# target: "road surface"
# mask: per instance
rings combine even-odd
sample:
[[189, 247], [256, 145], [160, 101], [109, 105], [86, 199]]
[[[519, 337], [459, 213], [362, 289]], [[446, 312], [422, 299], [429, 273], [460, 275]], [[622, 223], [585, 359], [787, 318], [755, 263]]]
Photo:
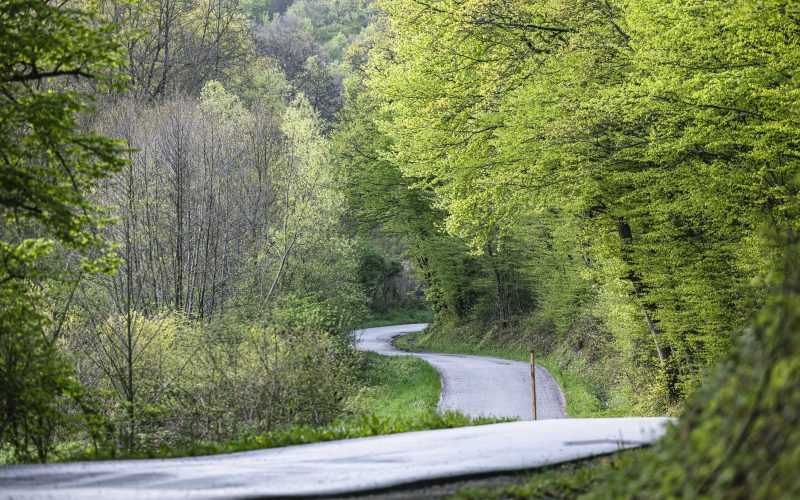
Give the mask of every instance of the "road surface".
[[406, 433], [214, 456], [156, 460], [128, 460], [82, 463], [12, 466], [0, 468], [0, 498], [19, 499], [89, 499], [148, 498], [171, 499], [198, 498], [258, 498], [332, 495], [376, 491], [433, 480], [521, 470], [593, 456], [649, 443], [662, 434], [668, 418], [615, 418], [611, 419], [567, 419], [515, 422], [460, 428]]
[[[147, 498], [170, 499], [201, 498], [275, 498], [342, 495], [380, 491], [424, 482], [522, 470], [594, 456], [651, 443], [663, 434], [669, 419], [659, 418], [572, 419], [555, 418], [550, 420], [522, 421], [461, 428], [414, 432], [212, 456], [168, 459], [106, 461], [0, 467], [0, 499], [70, 499]], [[440, 409], [458, 409], [472, 415], [520, 416], [526, 419], [530, 396], [525, 401], [524, 390], [529, 372], [526, 364], [472, 356], [420, 354], [440, 370], [445, 384]], [[397, 333], [421, 329], [424, 325], [368, 329], [360, 332], [362, 348], [393, 355], [399, 354], [388, 342]], [[563, 417], [563, 396], [545, 370], [536, 376], [543, 381], [542, 417]], [[504, 392], [523, 393], [518, 397], [508, 397]]]
[[[416, 332], [427, 328], [426, 323], [364, 329], [356, 332], [359, 348], [387, 355], [405, 355], [412, 354], [428, 362], [441, 373], [442, 393], [439, 405], [439, 411], [456, 410], [473, 417], [482, 416], [507, 417], [528, 420], [532, 419], [532, 401], [529, 363], [490, 357], [431, 353], [409, 353], [396, 349], [391, 342], [393, 338], [403, 333]], [[537, 415], [539, 419], [565, 418], [565, 402], [563, 394], [555, 380], [545, 368], [536, 365]]]

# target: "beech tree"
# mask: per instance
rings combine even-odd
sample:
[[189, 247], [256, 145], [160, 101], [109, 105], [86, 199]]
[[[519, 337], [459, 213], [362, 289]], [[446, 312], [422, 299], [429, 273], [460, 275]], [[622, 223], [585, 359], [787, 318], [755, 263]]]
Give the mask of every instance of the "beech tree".
[[[557, 0], [533, 3], [489, 0], [443, 1], [378, 2], [383, 15], [364, 45], [367, 62], [359, 61], [360, 80], [351, 105], [372, 110], [364, 118], [383, 143], [368, 152], [394, 173], [385, 177], [392, 184], [398, 175], [405, 185], [429, 197], [430, 206], [442, 212], [438, 224], [447, 234], [469, 245], [471, 254], [513, 254], [514, 242], [543, 249], [558, 265], [550, 272], [523, 258], [515, 266], [532, 279], [527, 287], [532, 297], [553, 298], [562, 285], [552, 274], [570, 268], [572, 325], [597, 324], [614, 336], [609, 352], [627, 360], [612, 378], [635, 380], [637, 398], [646, 409], [673, 407], [694, 390], [706, 369], [727, 356], [731, 332], [744, 327], [766, 298], [769, 277], [782, 252], [761, 235], [760, 226], [789, 227], [797, 223], [786, 216], [797, 199], [789, 181], [797, 174], [797, 129], [791, 116], [797, 100], [795, 74], [796, 7], [786, 2], [611, 2], [588, 0]], [[564, 316], [540, 306], [535, 314], [540, 319]], [[568, 323], [553, 335], [565, 335], [574, 328]]]

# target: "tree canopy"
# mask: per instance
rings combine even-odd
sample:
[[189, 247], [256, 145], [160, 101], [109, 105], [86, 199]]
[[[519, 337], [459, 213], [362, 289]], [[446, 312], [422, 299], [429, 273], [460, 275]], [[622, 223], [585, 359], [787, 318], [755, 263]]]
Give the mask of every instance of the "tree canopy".
[[[0, 327], [0, 381], [0, 435], [23, 456], [32, 451], [44, 460], [55, 429], [64, 416], [57, 407], [59, 395], [78, 396], [79, 388], [56, 346], [77, 283], [68, 268], [78, 274], [114, 271], [118, 261], [111, 245], [102, 238], [101, 231], [109, 220], [107, 212], [91, 199], [98, 183], [125, 166], [123, 143], [87, 130], [80, 121], [91, 105], [89, 85], [96, 91], [113, 88], [124, 49], [113, 35], [114, 25], [100, 20], [95, 5], [87, 8], [65, 7], [41, 0], [6, 1], [0, 11], [0, 169]], [[66, 303], [51, 303], [46, 288], [58, 288], [61, 280], [68, 290]], [[51, 254], [57, 244], [79, 258], [79, 265]]]
[[[555, 0], [543, 2], [441, 1], [378, 2], [382, 14], [353, 60], [358, 69], [350, 82], [352, 106], [367, 110], [371, 141], [363, 157], [380, 159], [385, 178], [427, 198], [430, 208], [440, 211], [432, 228], [468, 244], [472, 254], [504, 253], [530, 282], [514, 277], [510, 283], [546, 303], [564, 285], [563, 274], [571, 275], [568, 307], [573, 307], [561, 335], [587, 315], [600, 318], [632, 365], [653, 364], [662, 405], [685, 398], [702, 377], [702, 371], [726, 356], [732, 336], [763, 302], [770, 273], [779, 264], [781, 251], [761, 235], [764, 225], [797, 230], [792, 213], [798, 195], [791, 181], [798, 173], [797, 81], [797, 6], [790, 2], [599, 2], [591, 0]], [[362, 160], [353, 170], [379, 176], [374, 162]], [[542, 254], [515, 257], [515, 246], [541, 248]], [[369, 208], [357, 187], [353, 190], [354, 204]], [[549, 318], [564, 314], [539, 306], [539, 314]], [[543, 262], [553, 262], [558, 270], [542, 268]], [[409, 230], [417, 222], [396, 221]]]

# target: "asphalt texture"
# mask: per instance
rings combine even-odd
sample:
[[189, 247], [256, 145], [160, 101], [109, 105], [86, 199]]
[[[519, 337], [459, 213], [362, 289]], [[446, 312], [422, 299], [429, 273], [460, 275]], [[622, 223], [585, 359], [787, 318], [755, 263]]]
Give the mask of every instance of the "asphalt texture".
[[[426, 329], [427, 324], [413, 324], [365, 329], [355, 332], [359, 348], [385, 355], [412, 355], [427, 361], [440, 372], [442, 383], [442, 392], [438, 411], [456, 410], [474, 417], [483, 416], [517, 418], [524, 420], [532, 420], [532, 400], [530, 367], [529, 363], [508, 360], [500, 358], [466, 355], [429, 353], [411, 353], [397, 349], [392, 344], [392, 339], [402, 334]], [[537, 418], [543, 420], [548, 419], [565, 418], [565, 400], [562, 391], [550, 373], [538, 364], [536, 370]]]
[[[523, 421], [459, 428], [414, 432], [201, 457], [84, 462], [37, 465], [16, 465], [0, 467], [0, 499], [94, 499], [277, 498], [333, 496], [390, 491], [395, 488], [530, 469], [610, 453], [621, 449], [646, 445], [662, 436], [670, 419], [657, 418], [556, 419]], [[445, 383], [440, 406], [443, 410], [453, 408], [475, 415], [526, 416], [523, 387], [529, 382], [521, 371], [525, 364], [472, 356], [418, 354], [439, 368]], [[399, 333], [424, 328], [424, 324], [359, 331], [362, 348], [393, 355], [399, 354], [386, 339]], [[542, 407], [554, 417], [563, 416], [563, 395], [548, 390], [545, 383]], [[503, 396], [504, 392], [514, 393], [513, 397]]]
[[610, 419], [563, 419], [515, 422], [460, 428], [415, 432], [213, 456], [173, 459], [129, 460], [59, 464], [10, 466], [0, 468], [0, 497], [19, 499], [97, 499], [274, 498], [327, 496], [386, 491], [392, 488], [435, 481], [530, 469], [645, 445], [662, 435], [669, 418], [614, 418]]

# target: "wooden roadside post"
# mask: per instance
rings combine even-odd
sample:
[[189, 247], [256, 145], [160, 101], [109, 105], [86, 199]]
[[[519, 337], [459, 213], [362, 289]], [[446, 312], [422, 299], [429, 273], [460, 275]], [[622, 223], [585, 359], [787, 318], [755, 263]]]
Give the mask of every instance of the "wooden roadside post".
[[536, 395], [535, 370], [535, 366], [534, 351], [530, 349], [530, 361], [531, 379], [532, 401], [532, 418], [534, 421], [537, 420]]

